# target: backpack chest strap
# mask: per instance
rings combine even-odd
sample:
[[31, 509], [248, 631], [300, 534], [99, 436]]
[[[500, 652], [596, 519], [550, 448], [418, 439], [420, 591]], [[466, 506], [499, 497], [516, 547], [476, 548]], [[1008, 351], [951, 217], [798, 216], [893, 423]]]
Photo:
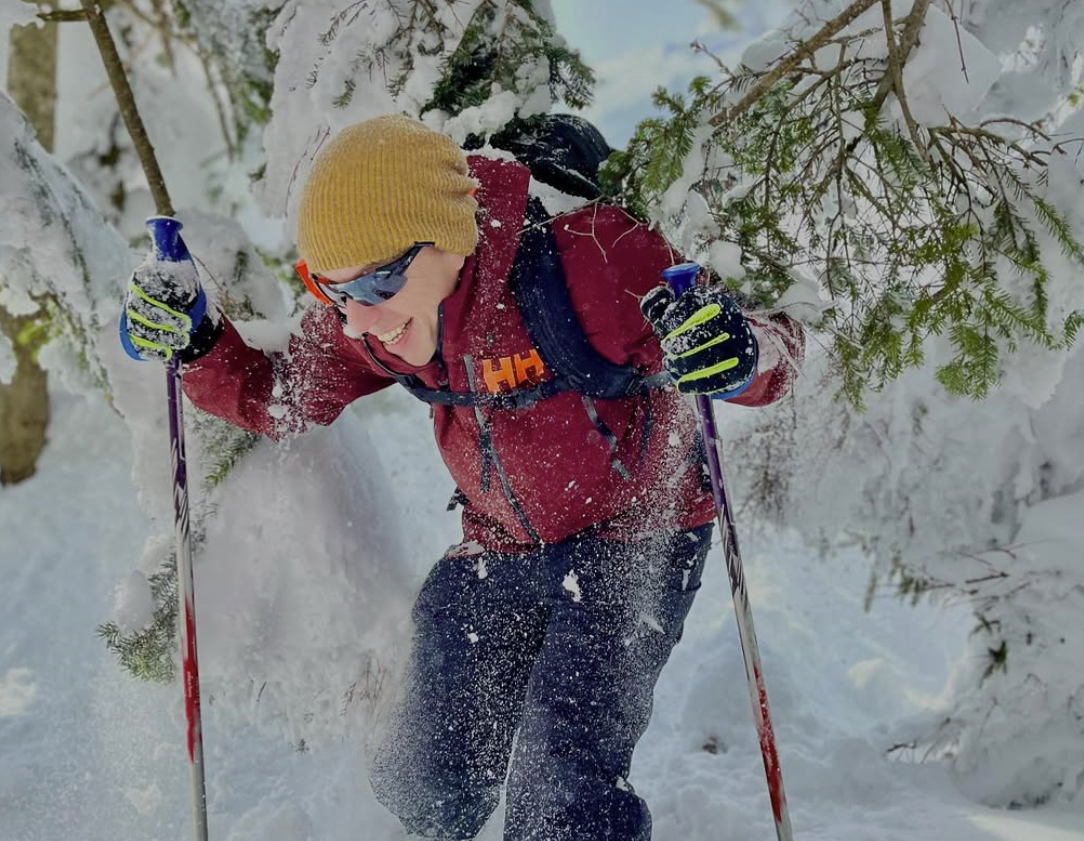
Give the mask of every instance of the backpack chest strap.
[[457, 407], [492, 407], [506, 409], [525, 408], [564, 391], [572, 390], [570, 385], [561, 377], [555, 377], [534, 387], [499, 393], [458, 392], [445, 388], [429, 388], [417, 375], [398, 373], [383, 363], [374, 353], [367, 336], [363, 336], [362, 342], [372, 363], [416, 397], [425, 403]]

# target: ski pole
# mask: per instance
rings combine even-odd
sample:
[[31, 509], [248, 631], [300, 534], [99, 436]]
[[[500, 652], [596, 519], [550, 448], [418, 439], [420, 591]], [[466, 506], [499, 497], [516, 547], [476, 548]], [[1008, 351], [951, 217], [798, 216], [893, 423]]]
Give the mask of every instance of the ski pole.
[[[187, 723], [187, 745], [190, 762], [195, 833], [196, 841], [207, 841], [208, 833], [197, 652], [194, 596], [180, 365], [174, 358], [167, 364], [167, 387], [173, 484], [182, 675]], [[100, 53], [123, 119], [135, 146], [159, 215], [147, 220], [157, 259], [166, 262], [193, 263], [179, 232], [182, 224], [172, 218], [173, 208], [158, 162], [141, 118], [117, 48], [97, 0], [80, 0], [83, 11]]]
[[[737, 535], [722, 472], [722, 444], [717, 432], [712, 400], [708, 395], [696, 395], [695, 400], [706, 451], [712, 489], [730, 582], [754, 719], [760, 745], [778, 841], [792, 841], [793, 837], [758, 648]], [[697, 263], [685, 263], [663, 270], [662, 275], [676, 296], [693, 286], [700, 269]]]
[[[187, 723], [187, 746], [190, 763], [196, 841], [207, 841], [208, 837], [198, 661], [197, 655], [194, 591], [189, 513], [180, 366], [176, 359], [171, 359], [167, 365], [167, 385], [175, 520], [178, 597], [181, 615], [179, 625], [182, 665], [182, 675]], [[172, 218], [160, 216], [148, 219], [146, 223], [153, 239], [156, 259], [163, 262], [191, 263], [192, 259], [180, 235], [181, 223]]]

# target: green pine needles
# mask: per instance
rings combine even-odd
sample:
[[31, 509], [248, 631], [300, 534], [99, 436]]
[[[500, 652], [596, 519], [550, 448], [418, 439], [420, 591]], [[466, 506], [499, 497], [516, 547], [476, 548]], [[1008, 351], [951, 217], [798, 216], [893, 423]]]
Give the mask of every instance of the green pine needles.
[[177, 573], [174, 553], [170, 553], [162, 562], [158, 572], [148, 579], [155, 606], [152, 621], [143, 629], [124, 631], [113, 621], [103, 623], [96, 631], [109, 650], [115, 654], [120, 665], [136, 678], [150, 682], [170, 683], [175, 675], [175, 659], [178, 601]]
[[[888, 60], [862, 53], [864, 34], [834, 40], [835, 67], [816, 66], [807, 58], [747, 102], [742, 99], [774, 70], [723, 72], [723, 79], [695, 78], [686, 97], [659, 89], [653, 101], [665, 114], [641, 122], [627, 149], [612, 156], [603, 171], [608, 193], [636, 214], [660, 218], [665, 191], [686, 175], [691, 152], [703, 154], [703, 166], [688, 188], [706, 202], [711, 218], [692, 231], [695, 252], [718, 240], [739, 244], [746, 273], [741, 291], [767, 306], [775, 303], [800, 274], [818, 278], [825, 303], [821, 327], [830, 335], [845, 397], [860, 407], [865, 390], [880, 388], [907, 369], [923, 365], [931, 336], [945, 336], [951, 344], [951, 358], [939, 366], [935, 376], [948, 391], [981, 399], [1000, 381], [1005, 354], [1017, 351], [1022, 342], [1049, 349], [1066, 348], [1080, 331], [1084, 313], [1052, 310], [1049, 303], [1050, 257], [1058, 249], [1077, 266], [1084, 266], [1084, 250], [1064, 216], [1044, 196], [1049, 160], [1084, 142], [1081, 138], [1056, 142], [1040, 126], [1002, 117], [968, 127], [950, 116], [945, 125], [917, 125], [906, 108], [899, 124], [886, 118]], [[690, 231], [687, 217], [664, 220]]]
[[454, 116], [469, 107], [482, 105], [497, 91], [514, 91], [524, 100], [531, 96], [539, 83], [547, 84], [551, 99], [574, 108], [583, 108], [590, 104], [595, 78], [593, 72], [582, 60], [578, 52], [569, 48], [546, 19], [538, 14], [528, 0], [512, 0], [499, 4], [493, 0], [486, 0], [477, 9], [464, 31], [458, 45], [445, 62], [442, 75], [422, 113], [436, 108]]
[[[595, 78], [576, 50], [570, 49], [545, 17], [537, 12], [530, 0], [482, 0], [465, 23], [458, 17], [455, 0], [384, 0], [383, 10], [398, 22], [393, 32], [383, 42], [358, 49], [353, 65], [356, 78], [346, 78], [333, 104], [343, 109], [352, 102], [359, 83], [369, 84], [372, 79], [382, 79], [389, 93], [397, 97], [402, 94], [420, 62], [430, 59], [439, 62], [440, 76], [428, 101], [419, 109], [421, 114], [438, 109], [453, 117], [468, 108], [481, 106], [497, 93], [510, 90], [521, 104], [530, 100], [539, 89], [546, 86], [551, 101], [561, 101], [576, 109], [589, 104]], [[369, 3], [355, 1], [335, 16], [319, 40], [327, 48], [364, 15], [374, 13]], [[308, 81], [314, 85], [319, 77], [319, 66], [314, 66]]]

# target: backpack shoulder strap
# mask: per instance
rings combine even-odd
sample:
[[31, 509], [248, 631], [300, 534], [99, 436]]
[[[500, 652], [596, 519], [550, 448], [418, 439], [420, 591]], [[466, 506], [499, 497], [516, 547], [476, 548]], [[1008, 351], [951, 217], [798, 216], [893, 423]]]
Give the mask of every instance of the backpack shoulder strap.
[[512, 292], [531, 339], [554, 374], [567, 388], [592, 398], [612, 399], [627, 396], [670, 383], [669, 376], [645, 377], [634, 367], [615, 364], [606, 359], [591, 346], [575, 313], [558, 250], [547, 212], [539, 199], [530, 196], [519, 249], [509, 279]]

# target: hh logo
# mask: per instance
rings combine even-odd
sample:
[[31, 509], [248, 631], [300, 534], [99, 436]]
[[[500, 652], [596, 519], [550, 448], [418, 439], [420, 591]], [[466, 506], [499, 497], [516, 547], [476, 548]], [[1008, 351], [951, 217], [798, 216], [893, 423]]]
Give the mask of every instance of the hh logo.
[[492, 393], [499, 393], [503, 391], [510, 391], [525, 384], [536, 385], [541, 382], [545, 374], [545, 366], [537, 350], [531, 349], [528, 353], [494, 359], [482, 359], [483, 376], [487, 389]]

